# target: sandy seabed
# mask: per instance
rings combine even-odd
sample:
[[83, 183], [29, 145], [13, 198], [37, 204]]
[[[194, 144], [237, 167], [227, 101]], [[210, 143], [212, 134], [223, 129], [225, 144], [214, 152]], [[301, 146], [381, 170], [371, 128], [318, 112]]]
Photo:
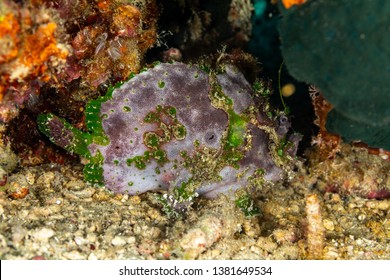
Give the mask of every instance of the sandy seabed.
[[10, 199], [5, 191], [0, 191], [0, 259], [87, 259], [91, 260], [102, 259], [279, 259], [390, 259], [390, 200], [375, 200], [320, 191], [311, 185], [306, 171], [298, 171], [294, 179], [263, 188], [254, 195], [256, 205], [259, 209], [259, 215], [247, 218], [234, 202], [223, 196], [213, 200], [199, 198], [185, 215], [176, 219], [170, 219], [164, 212], [154, 193], [133, 196], [113, 194], [105, 189], [91, 186], [82, 181], [82, 165], [51, 165], [21, 168], [10, 177], [14, 186], [27, 187], [30, 193], [23, 199]]

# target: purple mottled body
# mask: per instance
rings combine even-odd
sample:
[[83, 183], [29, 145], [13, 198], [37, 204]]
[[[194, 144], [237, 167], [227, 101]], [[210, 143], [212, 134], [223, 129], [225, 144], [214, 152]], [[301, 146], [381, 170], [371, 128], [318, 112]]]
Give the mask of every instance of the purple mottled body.
[[[99, 151], [103, 156], [103, 174], [105, 185], [114, 192], [134, 194], [180, 186], [184, 183], [198, 181], [197, 193], [214, 198], [218, 193], [232, 191], [246, 186], [251, 179], [259, 176], [259, 170], [265, 173], [260, 175], [267, 181], [274, 181], [280, 179], [283, 173], [282, 168], [275, 163], [270, 149], [271, 143], [269, 131], [264, 130], [264, 126], [269, 127], [279, 138], [284, 136], [276, 134], [278, 130], [285, 134], [288, 129], [280, 129], [278, 121], [272, 120], [257, 111], [252, 97], [253, 93], [252, 87], [235, 67], [226, 64], [224, 72], [213, 75], [204, 71], [197, 66], [180, 63], [162, 63], [147, 71], [140, 73], [113, 91], [112, 98], [102, 104], [100, 114], [103, 128], [110, 142], [107, 146], [91, 143], [88, 148], [93, 156]], [[242, 143], [236, 147], [227, 146], [229, 137], [238, 137]], [[240, 158], [235, 160], [232, 155], [236, 155]], [[240, 120], [233, 123], [232, 118]], [[284, 125], [288, 128], [288, 121]]]

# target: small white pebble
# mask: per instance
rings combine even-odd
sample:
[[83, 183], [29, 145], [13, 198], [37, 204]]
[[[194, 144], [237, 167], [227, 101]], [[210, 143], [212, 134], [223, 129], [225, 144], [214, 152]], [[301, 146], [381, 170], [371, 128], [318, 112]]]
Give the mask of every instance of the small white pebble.
[[329, 251], [325, 253], [325, 259], [335, 259], [339, 258], [339, 254], [336, 249], [332, 248], [329, 248]]
[[363, 241], [363, 240], [359, 238], [359, 239], [356, 240], [356, 244], [360, 246], [362, 246], [364, 242]]
[[328, 219], [324, 219], [323, 221], [323, 225], [325, 228], [326, 229], [330, 231], [333, 231], [335, 229], [333, 221], [332, 221]]
[[126, 244], [126, 240], [122, 237], [116, 236], [112, 239], [111, 243], [112, 245], [117, 246], [122, 246]]
[[127, 238], [127, 243], [130, 244], [134, 244], [136, 241], [135, 237], [133, 236]]
[[121, 200], [121, 202], [125, 202], [129, 199], [129, 195], [128, 194], [124, 194]]
[[83, 255], [77, 251], [73, 250], [75, 251], [66, 252], [62, 255], [67, 259], [72, 260], [83, 260], [87, 257]]
[[88, 256], [88, 260], [98, 260], [98, 257], [93, 253], [92, 253]]
[[366, 219], [366, 215], [365, 214], [361, 214], [358, 216], [358, 220], [362, 221]]
[[75, 243], [80, 246], [81, 245], [86, 244], [88, 240], [87, 240], [84, 238], [80, 236], [76, 236], [74, 239]]
[[88, 233], [86, 237], [86, 239], [87, 239], [89, 243], [95, 243], [97, 241], [97, 237], [96, 235], [92, 233]]
[[55, 234], [54, 230], [53, 230], [49, 228], [42, 228], [37, 230], [31, 235], [35, 238], [34, 239], [38, 240], [45, 241], [51, 237]]

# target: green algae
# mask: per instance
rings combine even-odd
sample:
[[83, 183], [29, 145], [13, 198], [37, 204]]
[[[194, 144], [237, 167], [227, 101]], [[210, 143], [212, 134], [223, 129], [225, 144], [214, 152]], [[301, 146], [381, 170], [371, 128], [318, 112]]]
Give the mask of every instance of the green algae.
[[140, 170], [141, 170], [145, 169], [147, 165], [152, 159], [156, 160], [156, 162], [162, 165], [164, 163], [168, 161], [166, 153], [164, 150], [154, 150], [152, 151], [145, 151], [143, 155], [141, 156], [135, 156], [126, 160], [127, 165], [130, 166], [133, 164]]
[[97, 151], [96, 155], [90, 158], [90, 162], [85, 165], [83, 170], [84, 178], [87, 182], [94, 184], [100, 185], [100, 186], [104, 185], [103, 171], [103, 164], [104, 158], [100, 151]]
[[228, 112], [229, 120], [229, 124], [227, 141], [227, 145], [228, 145], [235, 148], [241, 146], [244, 142], [246, 134], [246, 130], [247, 130], [246, 126], [248, 122], [241, 116], [237, 114], [231, 109]]
[[251, 217], [256, 216], [260, 214], [260, 210], [259, 208], [255, 206], [255, 203], [251, 196], [249, 194], [245, 193], [237, 198], [235, 201], [235, 205], [242, 211], [246, 217]]

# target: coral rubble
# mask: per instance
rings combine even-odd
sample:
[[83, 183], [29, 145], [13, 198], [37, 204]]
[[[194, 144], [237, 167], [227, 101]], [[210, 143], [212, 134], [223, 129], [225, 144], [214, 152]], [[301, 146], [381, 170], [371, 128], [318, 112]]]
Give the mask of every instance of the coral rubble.
[[390, 197], [390, 161], [382, 159], [380, 156], [372, 154], [365, 148], [351, 146], [342, 142], [338, 148], [338, 152], [331, 158], [325, 160], [321, 158], [321, 153], [317, 152], [318, 147], [316, 147], [308, 154], [309, 162], [309, 169], [312, 177], [315, 178], [317, 188], [327, 191], [340, 193], [344, 195], [355, 195], [363, 197], [381, 199]]
[[381, 199], [390, 197], [390, 178], [388, 175], [390, 171], [390, 153], [386, 150], [368, 147], [365, 143], [356, 142], [351, 145], [344, 143], [339, 135], [333, 134], [327, 131], [326, 124], [328, 114], [332, 107], [323, 97], [319, 91], [315, 88], [311, 87], [310, 92], [316, 116], [315, 123], [319, 128], [319, 132], [313, 139], [311, 148], [307, 150], [307, 155], [311, 176], [316, 177], [318, 187], [323, 190], [340, 193], [346, 195], [355, 195], [363, 197]]

